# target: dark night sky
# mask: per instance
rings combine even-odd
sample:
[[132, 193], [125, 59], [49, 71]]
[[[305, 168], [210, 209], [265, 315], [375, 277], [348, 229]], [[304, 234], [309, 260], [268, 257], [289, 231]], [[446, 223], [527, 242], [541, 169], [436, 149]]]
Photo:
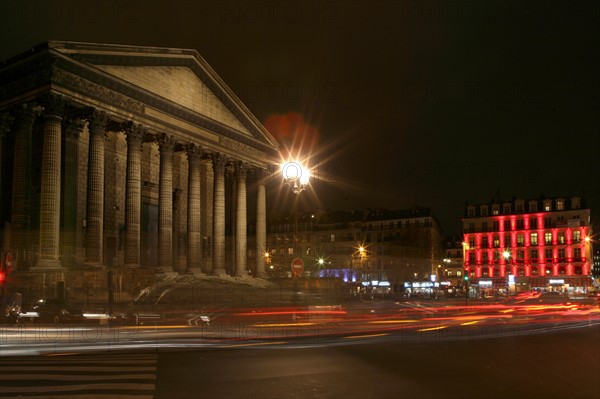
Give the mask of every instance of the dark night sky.
[[304, 205], [340, 209], [380, 206], [399, 210], [415, 204], [433, 207], [447, 233], [458, 233], [465, 202], [484, 203], [499, 193], [503, 199], [584, 194], [593, 210], [600, 210], [599, 123], [599, 1], [333, 1], [311, 2], [287, 1], [105, 1], [5, 1], [0, 4], [1, 60], [48, 40], [88, 41], [196, 49], [265, 125], [270, 116], [280, 121], [293, 115], [306, 135], [302, 152], [311, 154], [311, 164], [322, 181], [314, 182]]

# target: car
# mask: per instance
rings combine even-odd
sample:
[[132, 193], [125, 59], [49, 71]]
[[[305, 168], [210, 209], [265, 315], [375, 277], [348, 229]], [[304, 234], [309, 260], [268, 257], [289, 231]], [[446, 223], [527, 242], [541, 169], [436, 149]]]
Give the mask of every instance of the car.
[[42, 322], [64, 323], [77, 322], [81, 322], [86, 320], [81, 309], [68, 305], [65, 301], [53, 299], [41, 299], [36, 302], [31, 311], [26, 314], [33, 314], [32, 320]]

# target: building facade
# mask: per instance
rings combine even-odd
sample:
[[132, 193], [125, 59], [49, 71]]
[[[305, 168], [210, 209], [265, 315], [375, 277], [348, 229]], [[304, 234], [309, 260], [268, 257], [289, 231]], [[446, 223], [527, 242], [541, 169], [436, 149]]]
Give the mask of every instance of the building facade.
[[[259, 256], [247, 265], [247, 202], [249, 192], [255, 194], [257, 207], [251, 210], [257, 223], [255, 245], [266, 247], [266, 206], [264, 177], [278, 145], [274, 139], [195, 50], [52, 41], [0, 63], [0, 144], [1, 252], [12, 254], [13, 270], [29, 273], [43, 272], [45, 277], [53, 273], [64, 280], [65, 272], [78, 269], [97, 270], [111, 267], [158, 272], [225, 274], [226, 253], [233, 253], [232, 275], [245, 275], [248, 268], [256, 269], [256, 275], [264, 275], [264, 257]], [[236, 220], [236, 241], [231, 248], [225, 237], [225, 218]]]
[[298, 216], [297, 236], [294, 235], [295, 218], [291, 215], [270, 219], [267, 237], [269, 265], [279, 275], [289, 275], [291, 261], [298, 256], [303, 259], [306, 272], [316, 276], [342, 279], [346, 282], [361, 284], [371, 289], [379, 287], [397, 292], [403, 291], [406, 283], [431, 281], [431, 275], [438, 273], [438, 265], [443, 262], [443, 235], [441, 227], [429, 208], [415, 207], [411, 209], [397, 211], [377, 210], [369, 210], [349, 212], [343, 211], [323, 211]]
[[465, 270], [469, 277], [470, 284], [484, 291], [514, 293], [533, 289], [553, 291], [574, 292], [586, 292], [591, 286], [591, 270], [592, 262], [590, 210], [585, 207], [585, 201], [580, 197], [575, 196], [568, 198], [547, 198], [527, 200], [519, 199], [508, 201], [466, 206], [465, 215], [462, 221], [464, 237], [464, 258]]

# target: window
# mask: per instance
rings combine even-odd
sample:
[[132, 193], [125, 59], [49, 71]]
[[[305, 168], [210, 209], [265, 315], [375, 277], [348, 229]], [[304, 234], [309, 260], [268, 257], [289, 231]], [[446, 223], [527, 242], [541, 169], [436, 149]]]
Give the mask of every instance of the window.
[[556, 207], [558, 211], [560, 211], [564, 210], [564, 200], [560, 199], [556, 201]]
[[509, 231], [510, 229], [510, 220], [504, 220], [504, 229], [505, 231]]
[[581, 260], [581, 248], [574, 248], [574, 250], [573, 254], [574, 260], [579, 261]]
[[483, 232], [487, 232], [488, 230], [488, 223], [486, 222], [482, 222], [482, 230]]
[[475, 230], [474, 223], [469, 223], [469, 232], [474, 232]]
[[523, 250], [519, 250], [518, 252], [517, 250], [517, 259], [519, 260], [523, 260], [524, 258], [524, 252]]
[[571, 208], [574, 209], [579, 209], [580, 207], [580, 198], [578, 197], [573, 197], [571, 200]]
[[500, 252], [498, 251], [494, 251], [493, 255], [493, 259], [496, 261], [500, 260]]
[[489, 237], [486, 236], [482, 237], [482, 243], [481, 241], [482, 248], [487, 248], [489, 246], [488, 243], [488, 238]]
[[497, 221], [493, 221], [493, 231], [498, 231], [499, 229], [499, 222]]
[[335, 242], [335, 234], [331, 234], [330, 237], [330, 242], [333, 243]]
[[293, 255], [294, 253], [294, 248], [292, 247], [288, 247], [288, 255]]
[[474, 238], [470, 238], [469, 241], [469, 248], [473, 249], [474, 247], [475, 249], [475, 242]]
[[580, 242], [581, 240], [581, 232], [579, 230], [575, 230], [573, 233], [573, 242]]
[[493, 240], [493, 244], [494, 248], [499, 248], [500, 246], [500, 241], [498, 236], [494, 236]]
[[523, 219], [519, 219], [518, 221], [517, 219], [517, 230], [523, 230], [524, 228], [524, 221]]
[[538, 227], [537, 224], [537, 219], [533, 218], [534, 219], [530, 219], [530, 228], [533, 229], [534, 229]]
[[537, 202], [532, 201], [532, 202], [529, 203], [529, 212], [537, 212]]
[[533, 245], [538, 245], [538, 234], [536, 233], [531, 233], [530, 236], [530, 244]]
[[468, 210], [468, 217], [474, 217], [475, 215], [475, 208], [473, 207], [469, 207]]
[[522, 212], [524, 211], [524, 207], [522, 203], [517, 203], [515, 207], [516, 208], [516, 212]]
[[544, 234], [545, 240], [545, 244], [547, 245], [551, 245], [552, 243], [552, 234], [551, 232], [547, 232]]
[[536, 249], [532, 249], [530, 252], [530, 258], [537, 261], [538, 257], [538, 250]]
[[544, 211], [551, 211], [552, 209], [552, 204], [551, 206], [552, 201], [550, 200], [545, 200], [544, 203]]
[[510, 214], [511, 212], [511, 205], [509, 204], [505, 204], [503, 207], [503, 213], [506, 214]]
[[481, 209], [481, 216], [488, 216], [488, 206], [482, 206]]
[[560, 248], [558, 251], [558, 258], [562, 260], [566, 259], [565, 258], [565, 250], [564, 248]]
[[549, 217], [545, 217], [544, 220], [544, 226], [545, 228], [549, 228], [552, 227], [551, 218]]
[[545, 252], [545, 257], [547, 262], [551, 261], [553, 257], [552, 249], [546, 249]]
[[524, 244], [524, 235], [522, 234], [517, 234], [517, 246], [523, 246]]
[[511, 245], [511, 239], [510, 235], [505, 235], [505, 239], [504, 244], [505, 247], [510, 247]]
[[475, 254], [474, 252], [470, 252], [469, 255], [469, 261], [471, 262], [475, 262]]
[[486, 264], [488, 261], [488, 252], [486, 251], [485, 250], [482, 254], [482, 259]]
[[493, 205], [492, 206], [492, 214], [495, 215], [499, 215], [499, 205], [495, 204]]
[[558, 243], [561, 244], [565, 244], [566, 240], [565, 242], [565, 233], [563, 232], [559, 232], [558, 235]]

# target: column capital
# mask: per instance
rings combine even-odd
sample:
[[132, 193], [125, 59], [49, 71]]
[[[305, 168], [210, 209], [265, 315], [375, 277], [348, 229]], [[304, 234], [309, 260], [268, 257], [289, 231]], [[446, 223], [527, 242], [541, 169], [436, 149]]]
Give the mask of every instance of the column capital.
[[223, 171], [225, 167], [229, 161], [229, 158], [223, 154], [217, 152], [210, 154], [210, 159], [212, 163], [214, 169], [218, 168]]
[[83, 118], [76, 116], [70, 116], [65, 118], [62, 123], [67, 139], [78, 140], [83, 129], [85, 125], [85, 121]]
[[13, 123], [14, 119], [14, 117], [7, 112], [2, 112], [4, 113], [0, 113], [0, 138], [4, 137], [5, 134], [10, 131], [12, 123]]
[[43, 109], [41, 106], [27, 103], [23, 103], [18, 105], [14, 107], [15, 124], [22, 125], [32, 124], [34, 120], [42, 114]]
[[130, 121], [123, 125], [123, 130], [125, 133], [128, 144], [133, 145], [141, 145], [145, 136], [147, 132], [146, 128], [142, 125]]
[[40, 98], [40, 102], [44, 109], [44, 113], [46, 117], [57, 117], [62, 118], [63, 113], [67, 103], [63, 96], [55, 93], [48, 92], [43, 94]]
[[104, 111], [100, 111], [96, 109], [92, 109], [88, 114], [87, 118], [89, 125], [89, 129], [90, 133], [101, 134], [105, 134], [106, 128], [108, 121], [108, 115]]
[[247, 174], [249, 170], [249, 166], [246, 162], [240, 161], [235, 161], [234, 165], [235, 169], [235, 171], [238, 181], [241, 180], [245, 180], [247, 176]]
[[199, 164], [202, 159], [204, 152], [202, 147], [197, 145], [193, 143], [189, 143], [185, 148], [187, 154], [188, 160], [189, 163], [195, 165]]
[[174, 148], [175, 148], [176, 142], [173, 136], [165, 133], [160, 133], [156, 138], [156, 142], [158, 143], [159, 147], [161, 153], [173, 152]]

